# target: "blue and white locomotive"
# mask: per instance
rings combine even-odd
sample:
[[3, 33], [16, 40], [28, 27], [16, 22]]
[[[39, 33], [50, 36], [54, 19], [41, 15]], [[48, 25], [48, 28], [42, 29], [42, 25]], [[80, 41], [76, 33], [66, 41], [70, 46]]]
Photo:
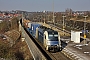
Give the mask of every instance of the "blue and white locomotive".
[[61, 45], [60, 36], [58, 32], [44, 26], [39, 26], [36, 30], [36, 38], [45, 46], [46, 50], [61, 50]]
[[53, 51], [59, 50], [57, 51], [61, 50], [61, 45], [60, 36], [58, 32], [46, 27], [36, 23], [32, 23], [31, 25], [30, 34], [31, 34], [38, 40], [43, 44], [46, 50], [55, 50]]

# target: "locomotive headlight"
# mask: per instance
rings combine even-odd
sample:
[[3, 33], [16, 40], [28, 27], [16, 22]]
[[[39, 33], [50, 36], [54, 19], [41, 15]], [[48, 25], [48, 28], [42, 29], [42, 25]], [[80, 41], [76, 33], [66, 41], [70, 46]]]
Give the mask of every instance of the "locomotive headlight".
[[57, 46], [59, 46], [58, 43]]

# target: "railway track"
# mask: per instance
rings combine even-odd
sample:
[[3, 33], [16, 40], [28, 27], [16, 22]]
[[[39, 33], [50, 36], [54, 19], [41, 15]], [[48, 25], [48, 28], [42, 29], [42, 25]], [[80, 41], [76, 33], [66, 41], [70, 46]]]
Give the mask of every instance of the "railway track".
[[50, 53], [55, 59], [56, 60], [71, 60], [69, 58], [64, 55], [64, 54], [60, 52], [55, 52], [57, 53]]
[[[58, 29], [62, 31], [64, 30], [63, 29], [57, 26], [50, 24], [49, 25]], [[63, 31], [65, 32], [70, 34], [70, 32], [66, 30]]]
[[[50, 52], [50, 53], [55, 59], [56, 60], [71, 60], [60, 51], [59, 52], [55, 52], [55, 53]], [[66, 43], [62, 41], [62, 49], [66, 48], [64, 47], [68, 45]]]

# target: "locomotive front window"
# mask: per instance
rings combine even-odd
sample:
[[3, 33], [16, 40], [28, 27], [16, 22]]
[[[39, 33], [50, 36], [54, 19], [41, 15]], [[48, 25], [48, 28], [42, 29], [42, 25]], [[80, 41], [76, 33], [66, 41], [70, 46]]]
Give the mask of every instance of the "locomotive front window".
[[55, 33], [54, 37], [58, 37], [57, 33], [56, 35]]
[[49, 34], [49, 37], [53, 37], [54, 36]]
[[58, 35], [56, 34], [49, 34], [48, 39], [51, 41], [58, 41]]

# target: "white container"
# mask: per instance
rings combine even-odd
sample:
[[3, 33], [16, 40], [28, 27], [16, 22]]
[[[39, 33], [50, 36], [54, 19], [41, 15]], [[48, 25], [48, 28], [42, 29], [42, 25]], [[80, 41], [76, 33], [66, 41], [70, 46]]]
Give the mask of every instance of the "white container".
[[72, 31], [71, 29], [71, 41], [75, 42], [76, 43], [80, 43], [80, 33], [83, 33], [79, 31]]
[[31, 29], [31, 22], [29, 22], [27, 24], [29, 29], [30, 27]]

